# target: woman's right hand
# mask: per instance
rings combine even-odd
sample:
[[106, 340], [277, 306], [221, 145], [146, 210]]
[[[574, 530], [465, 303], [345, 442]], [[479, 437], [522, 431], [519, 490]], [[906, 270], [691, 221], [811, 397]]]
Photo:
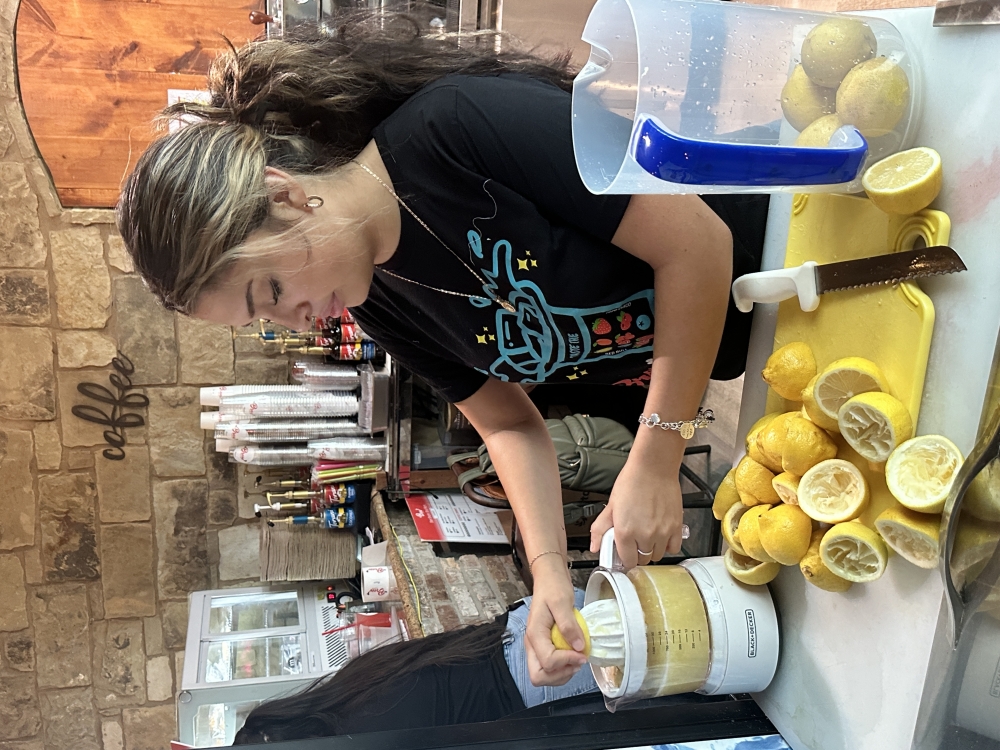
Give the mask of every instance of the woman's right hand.
[[[565, 684], [586, 661], [583, 634], [574, 616], [574, 592], [562, 550], [566, 547], [562, 496], [556, 452], [542, 416], [519, 385], [490, 378], [473, 396], [456, 404], [483, 438], [513, 510], [523, 537], [534, 583], [533, 598], [526, 631], [525, 647], [530, 679], [536, 686]], [[563, 636], [578, 650], [556, 650], [551, 640], [551, 627], [557, 623]]]
[[[530, 681], [537, 686], [553, 686], [562, 685], [569, 681], [587, 661], [584, 651], [584, 636], [574, 615], [574, 592], [563, 555], [549, 554], [538, 557], [531, 566], [534, 583], [526, 633], [526, 651]], [[553, 624], [557, 624], [565, 639], [573, 646], [575, 650], [557, 650], [551, 641], [551, 632]]]

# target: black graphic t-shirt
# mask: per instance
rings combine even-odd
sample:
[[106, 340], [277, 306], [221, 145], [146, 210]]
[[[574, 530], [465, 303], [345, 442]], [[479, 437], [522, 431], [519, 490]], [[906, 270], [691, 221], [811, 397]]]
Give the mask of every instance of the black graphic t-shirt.
[[[394, 356], [456, 403], [474, 394], [489, 377], [518, 382], [583, 382], [644, 385], [648, 383], [655, 327], [652, 267], [610, 243], [630, 200], [629, 196], [595, 196], [586, 190], [577, 171], [572, 148], [570, 95], [551, 84], [516, 75], [493, 77], [449, 76], [422, 89], [374, 130], [374, 138], [397, 193], [458, 259], [403, 209], [400, 243], [392, 258], [376, 270], [368, 300], [352, 309], [364, 330]], [[767, 204], [765, 195], [742, 198], [716, 196], [708, 203], [735, 230], [735, 276], [758, 269]], [[731, 304], [725, 336], [713, 377], [734, 377], [742, 373], [749, 336], [749, 315], [741, 315]], [[510, 313], [491, 300], [498, 295], [509, 301], [516, 310]]]

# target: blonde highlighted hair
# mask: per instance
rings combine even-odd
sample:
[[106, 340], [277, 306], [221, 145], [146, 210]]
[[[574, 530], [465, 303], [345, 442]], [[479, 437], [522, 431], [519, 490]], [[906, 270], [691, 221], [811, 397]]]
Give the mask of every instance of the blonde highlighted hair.
[[181, 117], [193, 123], [156, 139], [142, 155], [124, 187], [117, 209], [117, 226], [140, 274], [164, 306], [190, 314], [200, 293], [214, 285], [240, 254], [239, 248], [253, 231], [269, 227], [269, 202], [263, 170], [269, 165], [298, 176], [333, 170], [357, 156], [370, 140], [372, 130], [421, 87], [450, 74], [488, 76], [514, 72], [545, 80], [569, 91], [572, 80], [568, 54], [549, 60], [521, 50], [508, 38], [497, 53], [494, 32], [462, 37], [461, 47], [450, 35], [425, 35], [410, 16], [382, 12], [354, 14], [341, 18], [333, 32], [305, 31], [287, 39], [254, 41], [217, 57], [208, 78], [210, 104], [182, 103], [165, 109], [162, 119]]

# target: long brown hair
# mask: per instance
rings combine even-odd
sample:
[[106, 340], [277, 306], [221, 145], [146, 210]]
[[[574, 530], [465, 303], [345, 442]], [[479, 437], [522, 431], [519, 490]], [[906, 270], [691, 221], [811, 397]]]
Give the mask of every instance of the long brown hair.
[[235, 736], [234, 745], [243, 745], [332, 736], [354, 731], [353, 727], [364, 723], [364, 716], [375, 705], [380, 705], [387, 692], [421, 669], [473, 663], [502, 648], [503, 622], [496, 621], [488, 624], [467, 627], [461, 630], [430, 635], [424, 638], [381, 646], [354, 659], [332, 676], [321, 678], [302, 691], [287, 697], [264, 702], [250, 712], [243, 726]]
[[210, 104], [180, 103], [164, 110], [163, 119], [182, 118], [196, 122], [158, 139], [145, 152], [125, 184], [117, 209], [117, 225], [136, 267], [154, 293], [167, 307], [190, 313], [200, 292], [213, 284], [239, 254], [233, 251], [268, 220], [268, 200], [263, 171], [269, 165], [296, 175], [330, 171], [357, 156], [370, 139], [372, 129], [424, 85], [451, 74], [482, 76], [516, 73], [542, 79], [568, 91], [573, 80], [568, 53], [554, 58], [541, 58], [504, 37], [497, 52], [498, 35], [488, 31], [464, 36], [424, 34], [414, 18], [399, 13], [361, 12], [340, 18], [332, 32], [300, 31], [286, 39], [254, 41], [217, 57], [208, 77]]

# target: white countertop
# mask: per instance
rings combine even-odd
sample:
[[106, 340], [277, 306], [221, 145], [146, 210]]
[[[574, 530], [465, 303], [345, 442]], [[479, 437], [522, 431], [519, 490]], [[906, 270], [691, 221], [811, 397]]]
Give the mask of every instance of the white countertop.
[[[898, 28], [916, 51], [923, 77], [923, 104], [913, 145], [933, 146], [942, 156], [945, 188], [933, 206], [948, 213], [953, 223], [950, 242], [968, 266], [968, 272], [923, 280], [919, 283], [935, 303], [936, 320], [917, 432], [946, 434], [967, 454], [975, 441], [1000, 323], [1000, 143], [1000, 26], [932, 27], [933, 8], [877, 11]], [[944, 638], [943, 584], [938, 571], [924, 571], [894, 557], [882, 579], [837, 595], [808, 586], [797, 569], [785, 569], [771, 586], [782, 621], [782, 653], [775, 681], [756, 700], [794, 750], [904, 750], [911, 747], [925, 681], [941, 680], [935, 668], [927, 678], [933, 644]], [[757, 307], [740, 416], [739, 441], [764, 410], [766, 388], [758, 375], [772, 349], [777, 305]], [[792, 197], [773, 195], [762, 268], [782, 267]]]

